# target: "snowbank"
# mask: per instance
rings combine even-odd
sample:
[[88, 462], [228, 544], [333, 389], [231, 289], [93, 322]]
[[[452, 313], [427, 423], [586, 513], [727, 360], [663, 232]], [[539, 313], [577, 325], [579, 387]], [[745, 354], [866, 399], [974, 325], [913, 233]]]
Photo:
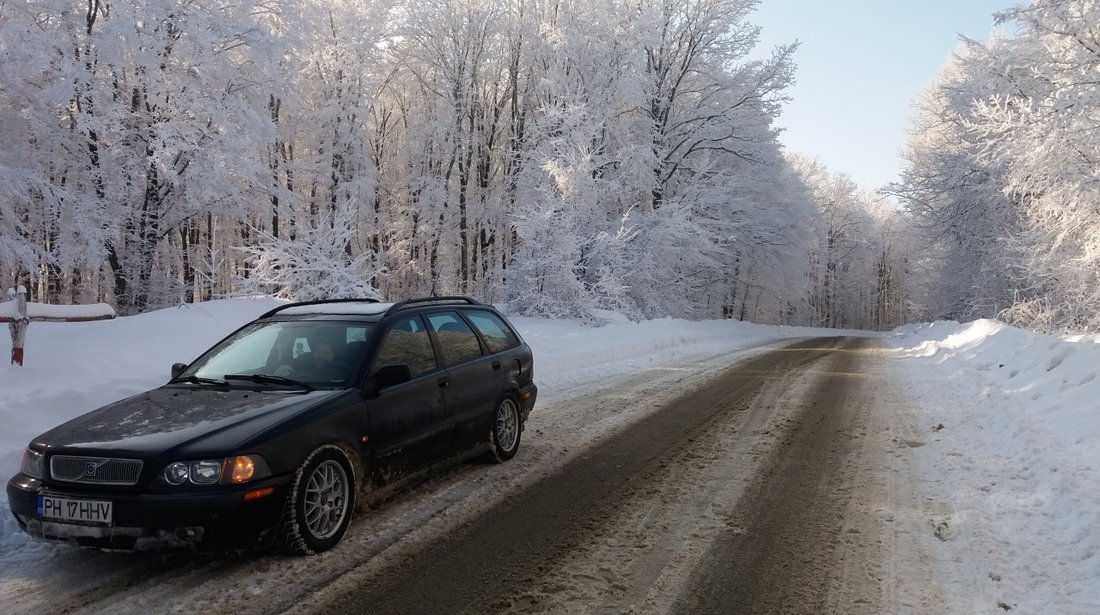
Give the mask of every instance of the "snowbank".
[[917, 453], [929, 498], [941, 500], [947, 512], [937, 523], [948, 554], [939, 561], [945, 587], [958, 586], [947, 593], [949, 612], [989, 612], [988, 606], [999, 603], [1018, 612], [1100, 613], [1100, 535], [1094, 530], [1100, 507], [1100, 434], [1100, 347], [1095, 336], [1064, 339], [1028, 332], [989, 319], [965, 324], [942, 322], [901, 328], [892, 336], [896, 355], [913, 359], [909, 383], [921, 405], [925, 423], [936, 436]]

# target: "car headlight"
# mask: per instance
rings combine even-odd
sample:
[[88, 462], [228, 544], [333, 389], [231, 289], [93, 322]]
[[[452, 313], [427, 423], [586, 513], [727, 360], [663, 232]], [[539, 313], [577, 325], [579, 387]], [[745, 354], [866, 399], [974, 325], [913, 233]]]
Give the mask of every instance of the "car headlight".
[[45, 457], [43, 453], [27, 448], [24, 452], [21, 465], [21, 472], [26, 475], [40, 480], [44, 479]]
[[242, 455], [218, 460], [180, 461], [174, 462], [165, 467], [163, 474], [164, 480], [171, 485], [180, 485], [187, 483], [199, 485], [226, 484], [242, 484], [257, 479], [269, 477], [271, 472], [263, 458], [258, 455]]
[[165, 468], [164, 477], [167, 482], [174, 485], [178, 485], [187, 482], [190, 476], [189, 468], [188, 464], [181, 462], [174, 462]]
[[189, 469], [190, 480], [197, 484], [213, 484], [218, 482], [221, 474], [222, 464], [218, 461], [198, 461], [190, 464]]

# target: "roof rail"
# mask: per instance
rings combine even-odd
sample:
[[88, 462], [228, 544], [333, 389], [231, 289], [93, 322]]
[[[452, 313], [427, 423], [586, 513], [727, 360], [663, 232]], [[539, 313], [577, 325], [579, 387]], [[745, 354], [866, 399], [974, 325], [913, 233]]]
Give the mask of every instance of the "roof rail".
[[471, 298], [463, 296], [433, 296], [407, 300], [395, 303], [386, 311], [385, 316], [388, 316], [401, 310], [419, 304], [453, 304], [484, 305], [479, 302]]
[[366, 298], [347, 298], [343, 299], [331, 299], [317, 300], [289, 303], [270, 310], [258, 318], [266, 318], [286, 309], [293, 307], [312, 305], [317, 305], [339, 303], [378, 303], [378, 299]]

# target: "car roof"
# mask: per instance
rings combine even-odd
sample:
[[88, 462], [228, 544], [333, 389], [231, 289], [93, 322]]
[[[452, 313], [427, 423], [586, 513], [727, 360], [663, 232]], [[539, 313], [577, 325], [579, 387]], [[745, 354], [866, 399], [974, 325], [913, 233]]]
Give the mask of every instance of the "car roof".
[[459, 296], [431, 296], [396, 302], [380, 302], [376, 300], [363, 298], [322, 300], [293, 303], [275, 308], [262, 315], [260, 318], [265, 318], [275, 315], [349, 315], [362, 316], [385, 316], [407, 309], [440, 305], [453, 306], [470, 305], [484, 307], [489, 307], [469, 297]]
[[322, 314], [329, 315], [375, 315], [384, 314], [394, 303], [340, 302], [336, 303], [314, 304], [310, 303], [302, 304], [291, 304], [277, 310], [277, 314], [286, 315]]

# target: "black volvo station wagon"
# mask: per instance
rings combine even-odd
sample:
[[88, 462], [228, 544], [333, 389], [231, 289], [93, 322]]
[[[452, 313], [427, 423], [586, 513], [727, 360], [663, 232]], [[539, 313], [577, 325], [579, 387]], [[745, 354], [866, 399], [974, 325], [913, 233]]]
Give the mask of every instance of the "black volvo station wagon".
[[277, 307], [228, 336], [189, 365], [175, 364], [168, 384], [90, 412], [34, 438], [24, 453], [21, 470], [6, 485], [10, 506], [20, 526], [31, 535], [99, 547], [142, 550], [168, 547], [233, 548], [272, 544], [305, 555], [336, 546], [348, 528], [357, 500], [439, 462], [484, 453], [499, 463], [516, 455], [523, 427], [536, 399], [531, 350], [497, 310], [465, 297], [431, 297], [390, 304], [359, 299], [304, 302]]

